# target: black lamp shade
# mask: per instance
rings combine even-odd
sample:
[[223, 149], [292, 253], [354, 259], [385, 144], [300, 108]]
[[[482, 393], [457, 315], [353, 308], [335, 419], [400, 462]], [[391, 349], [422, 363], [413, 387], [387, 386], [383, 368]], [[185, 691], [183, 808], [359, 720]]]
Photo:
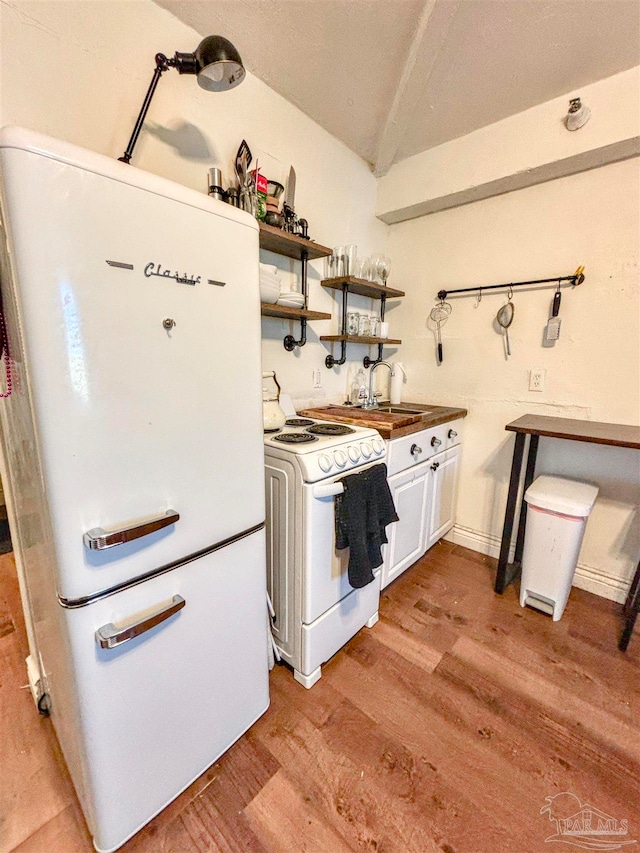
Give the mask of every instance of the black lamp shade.
[[209, 91], [222, 91], [233, 88], [241, 83], [245, 76], [245, 70], [239, 53], [231, 42], [220, 36], [209, 36], [204, 38], [193, 53], [176, 52], [173, 58], [169, 59], [162, 53], [156, 54], [156, 66], [153, 76], [124, 155], [118, 159], [126, 164], [130, 163], [134, 148], [141, 130], [155, 90], [162, 74], [171, 68], [176, 68], [180, 74], [196, 75], [200, 86]]
[[203, 88], [210, 91], [222, 91], [233, 88], [244, 80], [245, 72], [241, 57], [232, 43], [223, 37], [215, 35], [206, 37], [198, 46], [194, 53], [198, 83]]

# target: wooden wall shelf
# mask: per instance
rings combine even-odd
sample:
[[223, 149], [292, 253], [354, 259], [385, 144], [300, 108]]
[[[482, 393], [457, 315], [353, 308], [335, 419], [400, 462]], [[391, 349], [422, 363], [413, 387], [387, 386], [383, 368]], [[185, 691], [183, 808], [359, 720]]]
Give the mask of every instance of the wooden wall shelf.
[[397, 298], [405, 296], [405, 292], [400, 290], [378, 284], [370, 281], [350, 276], [336, 278], [326, 279], [321, 282], [322, 287], [341, 291], [346, 284], [349, 292], [355, 294], [376, 299], [387, 298]]
[[402, 343], [402, 341], [398, 339], [394, 339], [366, 336], [338, 335], [328, 335], [324, 336], [320, 336], [320, 340], [325, 341], [335, 341], [339, 342], [344, 341], [349, 343], [371, 345], [397, 345]]
[[[259, 223], [259, 241], [260, 249], [273, 252], [280, 255], [292, 258], [301, 262], [301, 281], [305, 305], [308, 301], [308, 286], [307, 269], [308, 261], [332, 255], [332, 249], [313, 242], [263, 223]], [[308, 320], [322, 320], [331, 319], [331, 315], [323, 312], [318, 312], [307, 309], [290, 307], [267, 303], [261, 303], [261, 316], [300, 321], [300, 337], [297, 341], [290, 333], [284, 339], [283, 344], [285, 349], [290, 352], [306, 345], [306, 326]]]
[[332, 255], [332, 249], [295, 235], [291, 234], [280, 229], [259, 222], [260, 234], [260, 248], [281, 255], [301, 260], [303, 251], [307, 251], [307, 260], [311, 260]]
[[327, 313], [292, 307], [268, 303], [261, 303], [261, 314], [268, 317], [286, 319], [325, 320], [331, 319], [331, 314]]
[[378, 357], [374, 361], [367, 355], [363, 361], [364, 366], [368, 367], [382, 360], [384, 346], [392, 346], [402, 344], [402, 340], [367, 336], [356, 336], [347, 334], [347, 314], [348, 294], [354, 294], [380, 300], [380, 320], [384, 321], [386, 302], [388, 298], [400, 298], [406, 294], [402, 291], [352, 276], [325, 279], [321, 283], [322, 287], [342, 292], [342, 306], [341, 335], [321, 336], [319, 340], [331, 342], [339, 342], [341, 346], [340, 358], [336, 358], [332, 353], [328, 354], [325, 360], [325, 366], [330, 369], [335, 366], [344, 364], [346, 360], [346, 348], [348, 343], [354, 343], [378, 346]]

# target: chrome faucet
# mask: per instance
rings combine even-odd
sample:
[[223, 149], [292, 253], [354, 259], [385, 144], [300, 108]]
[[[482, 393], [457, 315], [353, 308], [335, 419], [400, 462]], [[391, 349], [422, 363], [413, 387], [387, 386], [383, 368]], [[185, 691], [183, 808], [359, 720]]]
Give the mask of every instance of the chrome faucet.
[[362, 408], [366, 410], [378, 408], [378, 404], [374, 390], [374, 372], [378, 366], [384, 365], [389, 368], [391, 377], [395, 375], [392, 366], [387, 361], [382, 360], [372, 364], [370, 368], [369, 387], [368, 397]]

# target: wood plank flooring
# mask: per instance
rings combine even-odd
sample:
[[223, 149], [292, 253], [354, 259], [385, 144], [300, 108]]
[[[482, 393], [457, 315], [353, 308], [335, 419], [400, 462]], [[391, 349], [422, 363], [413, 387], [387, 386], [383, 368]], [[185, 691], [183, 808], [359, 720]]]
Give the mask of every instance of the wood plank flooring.
[[[379, 624], [361, 632], [323, 668], [322, 678], [309, 692], [295, 682], [288, 668], [277, 666], [271, 675], [271, 708], [256, 725], [193, 785], [121, 849], [125, 853], [341, 853], [346, 850], [391, 853], [531, 853], [555, 849], [545, 841], [557, 831], [547, 814], [540, 814], [547, 798], [565, 792], [629, 824], [625, 841], [640, 840], [640, 633], [632, 638], [626, 655], [617, 650], [621, 606], [574, 588], [561, 622], [519, 606], [515, 587], [498, 597], [492, 591], [495, 561], [442, 541], [383, 593]], [[25, 684], [27, 648], [12, 555], [0, 556], [0, 853], [90, 853], [92, 845], [49, 720], [38, 717]]]

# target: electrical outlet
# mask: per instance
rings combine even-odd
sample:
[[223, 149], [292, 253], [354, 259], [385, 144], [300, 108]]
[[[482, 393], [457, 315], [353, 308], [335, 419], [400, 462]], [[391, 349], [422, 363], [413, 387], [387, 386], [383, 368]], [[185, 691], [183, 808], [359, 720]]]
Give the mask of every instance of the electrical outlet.
[[542, 392], [544, 389], [546, 373], [546, 370], [537, 368], [533, 368], [528, 372], [530, 373], [529, 380], [529, 390], [532, 391]]
[[321, 369], [313, 369], [313, 389], [320, 389], [322, 386]]

